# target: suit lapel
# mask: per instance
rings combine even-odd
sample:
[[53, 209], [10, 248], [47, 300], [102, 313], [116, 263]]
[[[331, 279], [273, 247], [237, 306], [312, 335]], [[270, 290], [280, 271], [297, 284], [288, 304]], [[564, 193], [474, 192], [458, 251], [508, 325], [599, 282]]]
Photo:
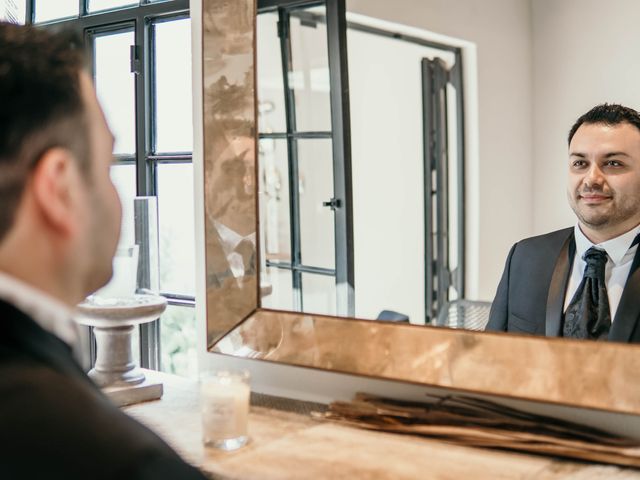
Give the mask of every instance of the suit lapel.
[[555, 265], [550, 284], [547, 301], [545, 328], [545, 335], [551, 337], [556, 337], [560, 336], [563, 310], [567, 286], [570, 273], [575, 254], [575, 241], [572, 229], [570, 234], [566, 239], [561, 249]]
[[0, 301], [0, 344], [16, 350], [35, 358], [64, 374], [81, 379], [95, 386], [74, 359], [69, 346], [61, 340], [43, 329], [28, 316], [8, 303]]
[[634, 257], [628, 278], [624, 288], [608, 338], [610, 341], [623, 342], [629, 342], [635, 326], [640, 315], [640, 285], [640, 246], [639, 246]]

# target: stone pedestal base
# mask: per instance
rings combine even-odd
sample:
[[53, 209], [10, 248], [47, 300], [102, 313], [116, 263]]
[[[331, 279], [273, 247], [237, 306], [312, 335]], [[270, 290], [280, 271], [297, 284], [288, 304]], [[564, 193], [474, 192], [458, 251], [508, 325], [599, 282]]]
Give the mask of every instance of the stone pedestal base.
[[153, 374], [144, 369], [146, 379], [141, 383], [133, 385], [121, 386], [107, 386], [102, 389], [105, 394], [118, 406], [124, 406], [159, 399], [163, 396], [163, 386], [161, 382], [153, 380]]

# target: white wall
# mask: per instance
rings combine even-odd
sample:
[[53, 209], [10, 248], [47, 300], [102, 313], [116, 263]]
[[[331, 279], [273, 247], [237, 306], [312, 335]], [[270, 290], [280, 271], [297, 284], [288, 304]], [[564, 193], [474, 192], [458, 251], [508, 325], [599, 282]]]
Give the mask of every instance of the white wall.
[[[424, 277], [424, 194], [422, 85], [421, 58], [442, 58], [449, 69], [455, 62], [454, 53], [447, 51], [437, 50], [404, 41], [349, 29], [347, 33], [350, 92], [351, 141], [353, 179], [354, 264], [355, 276], [355, 316], [361, 318], [376, 318], [382, 310], [393, 310], [408, 315], [411, 323], [425, 324]], [[368, 25], [366, 19], [359, 20]]]
[[[406, 0], [390, 2], [386, 0], [347, 0], [348, 11], [415, 27], [473, 42], [477, 45], [479, 150], [478, 164], [467, 164], [467, 254], [468, 258], [467, 297], [474, 299], [492, 300], [510, 246], [516, 241], [531, 234], [533, 230], [532, 205], [532, 50], [530, 0]], [[352, 90], [359, 86], [349, 85]]]
[[572, 124], [579, 116], [597, 104], [605, 102], [616, 102], [625, 104], [636, 109], [640, 109], [640, 30], [637, 25], [640, 14], [640, 3], [636, 0], [611, 0], [604, 2], [597, 0], [532, 0], [533, 33], [534, 151], [534, 191], [533, 204], [534, 232], [541, 233], [571, 225], [576, 221], [566, 201], [567, 135]]

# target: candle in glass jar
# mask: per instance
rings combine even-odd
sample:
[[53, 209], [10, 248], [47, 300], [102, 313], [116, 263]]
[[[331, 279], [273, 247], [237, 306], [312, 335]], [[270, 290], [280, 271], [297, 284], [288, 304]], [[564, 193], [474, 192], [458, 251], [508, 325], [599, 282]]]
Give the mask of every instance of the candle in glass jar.
[[250, 389], [248, 372], [239, 372], [219, 371], [203, 375], [201, 379], [201, 403], [203, 438], [205, 445], [228, 450], [232, 450], [242, 446], [248, 441], [248, 420]]

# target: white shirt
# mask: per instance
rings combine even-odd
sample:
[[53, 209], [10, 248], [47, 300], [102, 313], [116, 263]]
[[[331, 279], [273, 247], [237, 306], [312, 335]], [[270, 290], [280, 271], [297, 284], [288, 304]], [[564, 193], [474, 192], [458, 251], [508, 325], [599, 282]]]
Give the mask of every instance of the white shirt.
[[3, 272], [0, 272], [0, 298], [30, 316], [40, 327], [61, 339], [73, 349], [77, 346], [78, 338], [78, 328], [73, 318], [73, 311], [63, 303], [38, 289]]
[[599, 244], [595, 245], [584, 235], [577, 224], [574, 229], [576, 250], [565, 298], [564, 309], [565, 313], [569, 304], [582, 280], [586, 263], [583, 258], [584, 255], [589, 248], [594, 247], [606, 251], [608, 258], [605, 268], [605, 280], [609, 302], [611, 320], [613, 321], [625, 286], [638, 245], [630, 246], [640, 231], [640, 225], [624, 234]]

